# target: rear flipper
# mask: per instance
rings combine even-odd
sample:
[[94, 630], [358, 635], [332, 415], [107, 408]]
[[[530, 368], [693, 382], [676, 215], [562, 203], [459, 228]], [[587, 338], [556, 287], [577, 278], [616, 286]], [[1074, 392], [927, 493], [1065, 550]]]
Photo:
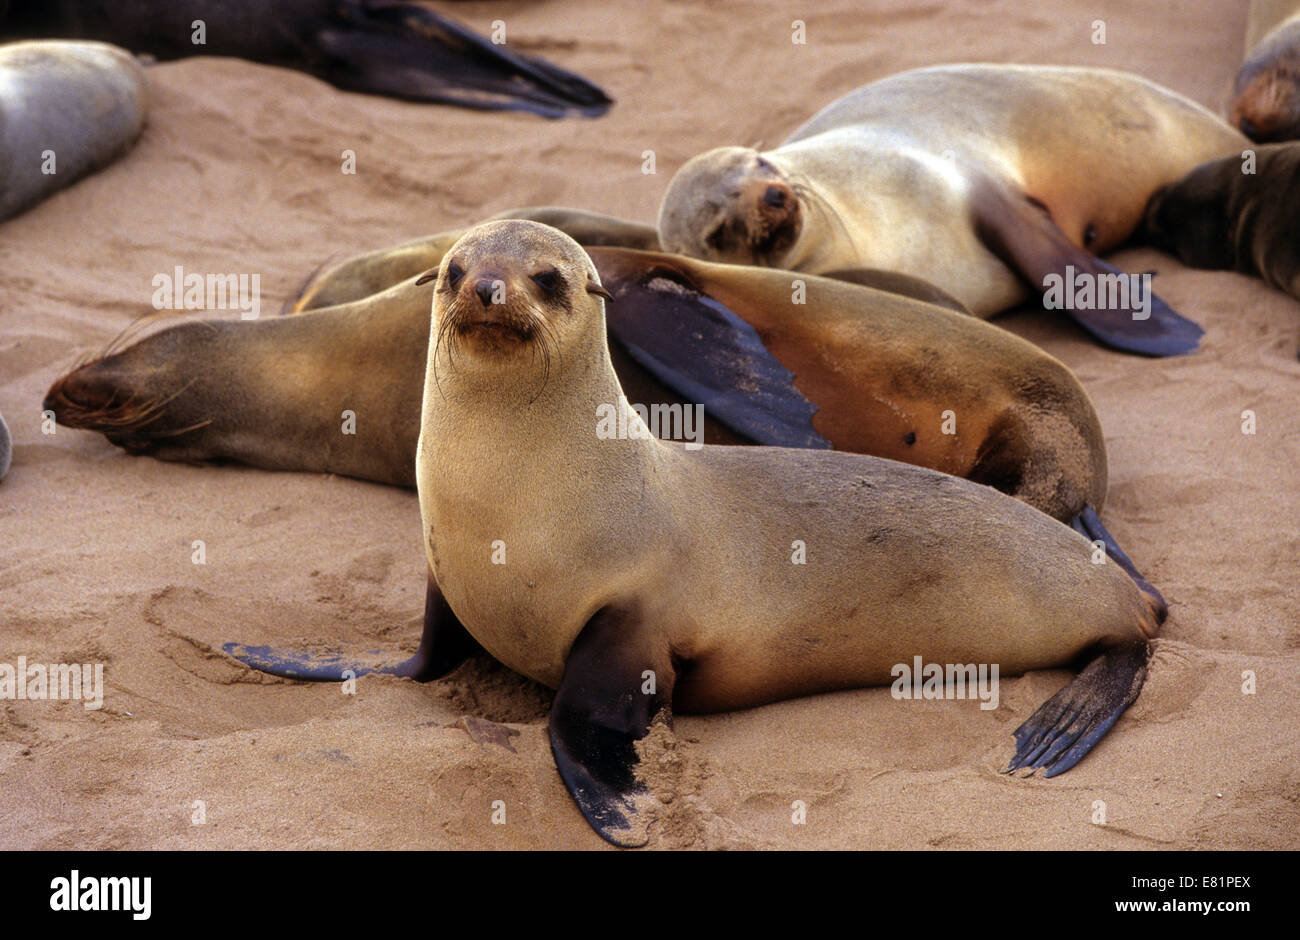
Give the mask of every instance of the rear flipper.
[[287, 678], [309, 681], [341, 681], [369, 674], [391, 675], [410, 678], [423, 682], [444, 676], [466, 658], [481, 649], [452, 612], [431, 574], [426, 599], [424, 630], [416, 653], [407, 660], [394, 664], [377, 666], [362, 659], [351, 659], [338, 655], [316, 657], [295, 651], [276, 650], [266, 646], [253, 647], [231, 642], [223, 645], [224, 652], [256, 670]]
[[535, 57], [511, 51], [420, 5], [392, 0], [344, 0], [333, 5], [335, 19], [326, 23], [305, 52], [306, 66], [339, 87], [356, 91], [486, 110], [524, 110], [549, 118], [563, 117], [572, 112], [589, 117], [600, 116], [612, 105], [612, 99], [599, 87], [577, 75]]
[[611, 607], [602, 609], [587, 623], [570, 650], [549, 719], [549, 735], [558, 771], [586, 820], [601, 837], [619, 847], [636, 847], [646, 844], [651, 818], [645, 807], [649, 794], [638, 773], [636, 741], [644, 737], [656, 716], [667, 716], [674, 675], [668, 655], [654, 645], [653, 631], [639, 630], [635, 614]]
[[1071, 682], [1042, 705], [1014, 732], [1016, 751], [1004, 774], [1025, 768], [1032, 771], [1043, 769], [1045, 777], [1053, 777], [1070, 769], [1090, 751], [1138, 696], [1146, 677], [1149, 647], [1145, 640], [1108, 649], [1095, 659]]
[[1045, 307], [1062, 309], [1101, 344], [1124, 351], [1155, 357], [1184, 354], [1196, 349], [1204, 330], [1177, 313], [1151, 291], [1149, 275], [1127, 275], [1071, 242], [1042, 207], [998, 180], [986, 179], [972, 187], [971, 202], [976, 230], [983, 244], [1043, 296]]
[[1140, 574], [1129, 557], [1118, 545], [1114, 538], [1104, 526], [1095, 510], [1090, 505], [1085, 505], [1080, 513], [1071, 522], [1072, 528], [1091, 541], [1103, 543], [1107, 555], [1129, 574], [1148, 601], [1158, 623], [1163, 622], [1167, 613], [1167, 605], [1161, 593]]

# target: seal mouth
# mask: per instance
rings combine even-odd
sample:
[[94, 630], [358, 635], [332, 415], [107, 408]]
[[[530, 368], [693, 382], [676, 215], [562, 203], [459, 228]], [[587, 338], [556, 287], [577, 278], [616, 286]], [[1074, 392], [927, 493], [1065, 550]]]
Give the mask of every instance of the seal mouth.
[[500, 351], [531, 342], [538, 331], [531, 313], [520, 314], [507, 308], [498, 312], [490, 313], [474, 310], [466, 310], [461, 304], [451, 309], [440, 333], [462, 341], [466, 340], [493, 351]]

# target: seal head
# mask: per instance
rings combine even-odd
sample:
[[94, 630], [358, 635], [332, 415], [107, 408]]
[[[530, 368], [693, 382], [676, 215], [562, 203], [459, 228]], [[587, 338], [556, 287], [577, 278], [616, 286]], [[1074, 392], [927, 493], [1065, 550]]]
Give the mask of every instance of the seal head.
[[1300, 20], [1291, 22], [1270, 34], [1250, 55], [1239, 71], [1235, 80], [1233, 98], [1229, 108], [1229, 121], [1247, 136], [1260, 143], [1281, 141], [1300, 138]]
[[794, 181], [767, 158], [752, 148], [726, 147], [712, 150], [691, 159], [675, 174], [663, 199], [658, 224], [661, 244], [668, 251], [712, 261], [781, 268], [802, 231], [804, 211]]
[[[500, 365], [502, 360], [541, 354], [543, 363], [548, 365], [564, 334], [575, 325], [571, 321], [582, 306], [572, 302], [581, 291], [609, 298], [590, 259], [574, 240], [542, 224], [517, 220], [501, 220], [473, 229], [453, 245], [436, 268], [417, 279], [417, 285], [436, 279], [432, 337], [436, 348], [446, 343], [451, 364], [458, 364], [461, 353]], [[554, 263], [557, 249], [564, 263]]]

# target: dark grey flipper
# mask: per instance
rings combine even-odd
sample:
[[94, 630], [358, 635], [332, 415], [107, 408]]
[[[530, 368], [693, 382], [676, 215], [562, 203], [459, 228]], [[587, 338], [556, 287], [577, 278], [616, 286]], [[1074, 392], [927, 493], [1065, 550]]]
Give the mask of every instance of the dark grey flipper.
[[[601, 837], [619, 847], [635, 847], [646, 844], [649, 820], [636, 804], [647, 792], [637, 773], [638, 758], [634, 743], [645, 736], [657, 715], [668, 716], [673, 676], [666, 654], [658, 655], [642, 641], [649, 638], [637, 633], [638, 619], [627, 611], [605, 607], [590, 620], [572, 645], [549, 719], [549, 735], [557, 768], [583, 816]], [[645, 692], [645, 670], [653, 671], [654, 693]]]
[[252, 646], [231, 642], [223, 644], [223, 652], [257, 670], [282, 677], [310, 681], [339, 681], [368, 674], [390, 675], [411, 678], [422, 682], [440, 678], [481, 648], [452, 612], [435, 580], [430, 575], [426, 597], [424, 629], [417, 652], [411, 657], [399, 663], [377, 666], [367, 660], [337, 655], [315, 656], [290, 650], [280, 650], [265, 646]]
[[1044, 770], [1044, 777], [1052, 777], [1070, 770], [1092, 749], [1137, 697], [1146, 678], [1149, 647], [1145, 641], [1109, 648], [1092, 661], [1077, 677], [1040, 707], [1014, 732], [1016, 751], [1004, 774], [1021, 769]]
[[1167, 611], [1167, 605], [1161, 593], [1142, 576], [1134, 564], [1102, 523], [1096, 511], [1089, 505], [1085, 505], [1082, 511], [1071, 522], [1072, 528], [1091, 541], [1099, 541], [1103, 543], [1108, 556], [1123, 568], [1134, 581], [1149, 601], [1158, 621], [1163, 622]]
[[726, 306], [709, 296], [680, 271], [650, 262], [638, 267], [625, 259], [622, 266], [601, 267], [601, 280], [615, 299], [605, 307], [608, 335], [625, 349], [634, 361], [684, 400], [703, 404], [706, 413], [746, 439], [765, 445], [830, 449], [832, 445], [811, 424], [818, 408], [796, 388], [793, 374], [767, 349], [755, 328]]
[[[1124, 273], [1071, 242], [1042, 207], [1023, 196], [1009, 191], [1005, 184], [992, 180], [981, 180], [972, 187], [971, 202], [976, 232], [986, 247], [1026, 281], [1040, 296], [1046, 291], [1049, 275], [1070, 283], [1081, 274], [1092, 278], [1095, 285], [1102, 276], [1119, 276]], [[1062, 307], [1074, 321], [1103, 345], [1127, 352], [1156, 357], [1178, 355], [1196, 350], [1204, 330], [1172, 309], [1152, 292], [1149, 296], [1149, 310], [1140, 310], [1141, 304], [1089, 309], [1077, 305]]]

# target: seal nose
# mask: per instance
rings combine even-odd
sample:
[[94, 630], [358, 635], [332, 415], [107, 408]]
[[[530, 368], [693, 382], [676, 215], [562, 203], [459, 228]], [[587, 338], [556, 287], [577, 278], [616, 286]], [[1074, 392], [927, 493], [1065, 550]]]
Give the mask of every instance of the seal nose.
[[491, 306], [494, 292], [494, 282], [487, 279], [481, 279], [475, 285], [474, 289], [483, 307], [488, 308]]
[[769, 185], [766, 189], [763, 195], [763, 202], [772, 207], [779, 208], [784, 205], [786, 197], [785, 191], [780, 187], [773, 185]]
[[1258, 128], [1248, 117], [1242, 117], [1240, 123], [1240, 129], [1244, 135], [1253, 139], [1257, 137], [1258, 133]]

